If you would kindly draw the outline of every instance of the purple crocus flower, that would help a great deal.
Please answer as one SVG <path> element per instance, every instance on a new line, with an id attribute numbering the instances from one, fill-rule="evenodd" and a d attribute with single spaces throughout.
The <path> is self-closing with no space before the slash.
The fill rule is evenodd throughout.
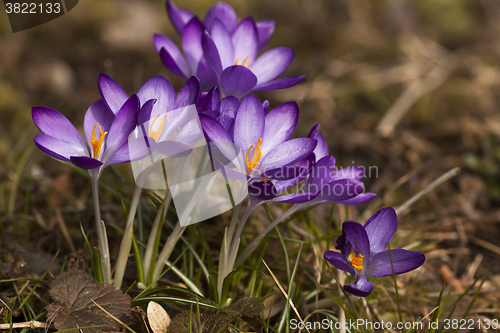
<path id="1" fill-rule="evenodd" d="M 397 229 L 397 215 L 393 208 L 387 207 L 378 211 L 368 220 L 364 226 L 357 222 L 347 220 L 342 227 L 342 235 L 338 237 L 336 248 L 342 252 L 326 251 L 324 255 L 325 259 L 340 270 L 348 272 L 355 277 L 355 282 L 344 286 L 345 291 L 357 296 L 366 297 L 372 292 L 373 285 L 367 277 L 385 277 L 393 274 L 389 251 L 384 251 L 392 239 Z M 392 249 L 390 253 L 395 274 L 397 275 L 411 271 L 421 266 L 426 259 L 423 253 L 401 249 Z"/>
<path id="2" fill-rule="evenodd" d="M 299 112 L 296 102 L 289 102 L 276 107 L 266 115 L 263 105 L 255 95 L 249 94 L 244 97 L 239 105 L 234 100 L 234 106 L 226 109 L 233 110 L 237 106 L 234 118 L 234 123 L 229 128 L 229 132 L 223 124 L 210 115 L 200 114 L 200 120 L 207 139 L 220 149 L 223 155 L 232 158 L 242 153 L 244 162 L 237 168 L 247 178 L 249 195 L 261 200 L 268 200 L 274 198 L 277 192 L 273 182 L 280 180 L 294 178 L 303 172 L 303 165 L 294 165 L 312 153 L 318 141 L 310 138 L 300 138 L 289 140 L 297 125 Z M 232 148 L 236 147 L 239 152 L 229 151 L 228 147 Z M 239 175 L 229 174 L 229 177 L 239 178 Z M 223 117 L 224 113 L 219 113 L 219 117 Z M 232 117 L 227 115 L 226 120 Z M 225 104 L 223 98 L 221 105 Z"/>
<path id="3" fill-rule="evenodd" d="M 114 111 L 110 110 L 102 100 L 98 101 L 91 105 L 85 115 L 84 128 L 85 137 L 90 149 L 88 149 L 85 141 L 71 122 L 64 116 L 56 110 L 46 107 L 32 107 L 32 114 L 33 120 L 42 133 L 35 136 L 34 141 L 38 148 L 50 156 L 62 161 L 70 162 L 79 167 L 95 171 L 98 177 L 107 165 L 129 161 L 142 153 L 139 149 L 133 149 L 127 145 L 129 135 L 135 127 L 139 108 L 139 100 L 136 94 L 124 101 L 121 106 Z"/>
<path id="4" fill-rule="evenodd" d="M 279 47 L 268 51 L 261 56 L 257 58 L 257 53 L 263 49 L 268 42 L 274 30 L 274 21 L 254 22 L 253 18 L 245 18 L 239 23 L 232 7 L 222 2 L 217 3 L 208 12 L 203 23 L 192 13 L 184 9 L 177 9 L 172 2 L 168 0 L 167 5 L 168 13 L 175 28 L 182 37 L 182 45 L 185 56 L 169 38 L 158 34 L 154 36 L 155 46 L 165 66 L 175 74 L 186 79 L 189 75 L 195 75 L 200 78 L 203 90 L 207 90 L 215 85 L 219 86 L 224 96 L 231 95 L 239 98 L 251 91 L 284 89 L 295 85 L 303 80 L 305 76 L 291 77 L 274 80 L 289 66 L 295 54 L 291 48 Z"/>
<path id="5" fill-rule="evenodd" d="M 348 167 L 340 170 L 336 170 L 335 165 L 335 158 L 328 155 L 328 146 L 322 134 L 318 132 L 319 124 L 310 131 L 308 137 L 317 140 L 318 143 L 312 155 L 308 159 L 300 162 L 309 166 L 309 172 L 290 180 L 278 181 L 275 185 L 278 192 L 282 192 L 297 184 L 305 178 L 306 180 L 301 192 L 292 194 L 283 195 L 270 200 L 274 202 L 293 203 L 303 203 L 308 202 L 308 205 L 317 204 L 325 202 L 333 202 L 341 204 L 356 205 L 365 203 L 373 199 L 377 195 L 373 193 L 364 193 L 364 185 L 361 181 L 365 174 L 365 167 Z"/>

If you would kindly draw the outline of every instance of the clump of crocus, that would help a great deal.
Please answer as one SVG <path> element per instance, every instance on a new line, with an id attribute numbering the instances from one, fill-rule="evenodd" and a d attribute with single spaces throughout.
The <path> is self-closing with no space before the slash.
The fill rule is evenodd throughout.
<path id="1" fill-rule="evenodd" d="M 411 271 L 421 266 L 426 259 L 423 253 L 399 249 L 385 250 L 395 234 L 397 227 L 397 215 L 393 208 L 389 207 L 380 210 L 373 215 L 364 226 L 354 221 L 345 221 L 342 227 L 342 235 L 338 237 L 336 248 L 342 252 L 326 251 L 324 255 L 325 259 L 340 270 L 348 272 L 355 277 L 355 282 L 344 286 L 345 291 L 357 296 L 365 297 L 369 295 L 373 289 L 373 285 L 367 277 L 383 277 L 392 275 L 393 271 L 397 275 Z"/>

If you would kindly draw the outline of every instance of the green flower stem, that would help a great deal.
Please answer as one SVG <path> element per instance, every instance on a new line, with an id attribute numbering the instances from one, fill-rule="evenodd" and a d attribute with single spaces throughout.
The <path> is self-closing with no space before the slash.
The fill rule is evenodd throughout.
<path id="1" fill-rule="evenodd" d="M 233 211 L 233 212 L 230 224 L 228 231 L 227 236 L 228 241 L 230 242 L 234 234 L 235 229 L 237 224 L 238 224 L 238 217 L 240 213 L 241 209 L 243 203 L 241 201 L 235 208 Z"/>
<path id="2" fill-rule="evenodd" d="M 132 244 L 133 232 L 133 223 L 142 190 L 142 187 L 136 185 L 134 191 L 130 208 L 127 220 L 126 225 L 125 231 L 123 236 L 115 268 L 114 283 L 115 288 L 120 289 L 122 283 L 125 270 Z"/>
<path id="3" fill-rule="evenodd" d="M 99 183 L 99 178 L 97 174 L 91 172 L 93 201 L 93 203 L 96 227 L 98 238 L 98 242 L 100 253 L 101 262 L 101 266 L 104 282 L 108 283 L 112 283 L 111 276 L 111 271 L 109 250 L 104 223 L 101 219 L 99 197 L 99 191 L 98 187 Z"/>
<path id="4" fill-rule="evenodd" d="M 157 263 L 155 267 L 152 282 L 153 286 L 160 277 L 162 273 L 163 268 L 165 264 L 172 252 L 177 242 L 182 235 L 185 230 L 187 226 L 182 227 L 179 222 L 175 227 L 171 234 L 168 238 L 164 247 L 158 257 Z"/>
<path id="5" fill-rule="evenodd" d="M 236 262 L 236 266 L 241 265 L 257 248 L 260 244 L 262 240 L 267 234 L 269 231 L 273 230 L 276 226 L 294 213 L 303 208 L 306 207 L 306 203 L 299 204 L 295 204 L 280 216 L 271 223 L 250 243 L 240 256 Z M 243 227 L 241 224 L 236 235 L 235 234 L 235 239 L 240 238 Z M 236 254 L 234 252 L 234 257 Z"/>

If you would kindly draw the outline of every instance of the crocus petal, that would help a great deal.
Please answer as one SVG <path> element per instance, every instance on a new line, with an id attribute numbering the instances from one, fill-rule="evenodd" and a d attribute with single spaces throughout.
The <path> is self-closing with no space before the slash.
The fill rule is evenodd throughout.
<path id="1" fill-rule="evenodd" d="M 294 165 L 292 166 L 285 166 L 272 169 L 265 170 L 261 175 L 262 177 L 271 179 L 276 180 L 285 180 L 294 178 L 298 177 L 301 173 L 303 169 L 303 167 L 299 165 Z"/>
<path id="2" fill-rule="evenodd" d="M 408 272 L 421 266 L 425 260 L 425 255 L 419 252 L 405 250 L 403 249 L 392 249 L 391 253 L 394 270 L 396 275 Z M 389 251 L 385 251 L 378 254 L 372 258 L 366 271 L 367 276 L 377 277 L 392 276 L 392 270 Z"/>
<path id="3" fill-rule="evenodd" d="M 313 153 L 311 153 L 305 158 L 298 162 L 296 165 L 299 165 L 303 167 L 302 172 L 302 174 L 297 177 L 293 179 L 280 181 L 275 181 L 274 183 L 278 193 L 280 193 L 285 190 L 295 185 L 307 177 L 307 176 L 314 165 L 314 162 L 315 158 Z"/>
<path id="4" fill-rule="evenodd" d="M 268 113 L 265 118 L 265 129 L 261 147 L 263 157 L 276 146 L 288 140 L 294 131 L 297 125 L 299 116 L 299 108 L 296 102 L 287 102 L 275 108 Z"/>
<path id="5" fill-rule="evenodd" d="M 229 134 L 232 132 L 230 131 L 234 124 L 235 114 L 235 109 L 231 108 L 230 108 L 221 112 L 219 116 L 216 118 L 218 122 L 222 125 Z M 234 96 L 229 96 L 232 97 Z"/>
<path id="6" fill-rule="evenodd" d="M 179 91 L 175 100 L 174 110 L 178 108 L 183 107 L 197 103 L 200 96 L 201 88 L 200 81 L 197 77 L 193 76 L 189 78 Z"/>
<path id="7" fill-rule="evenodd" d="M 262 105 L 266 114 L 269 112 L 269 102 L 270 101 L 266 100 L 262 102 Z"/>
<path id="8" fill-rule="evenodd" d="M 233 160 L 241 153 L 240 149 L 237 145 L 233 143 L 232 139 L 224 128 L 218 121 L 211 117 L 201 114 L 199 116 L 200 122 L 204 132 L 207 139 L 211 144 L 216 146 L 219 151 L 226 157 L 231 160 Z M 242 172 L 244 170 L 242 166 Z"/>
<path id="9" fill-rule="evenodd" d="M 226 26 L 218 19 L 214 19 L 210 32 L 214 42 L 219 52 L 220 57 L 223 69 L 224 68 L 234 65 L 234 51 L 230 33 L 226 28 Z"/>
<path id="10" fill-rule="evenodd" d="M 256 22 L 256 25 L 258 33 L 258 51 L 260 51 L 265 48 L 274 32 L 275 26 L 275 22 L 273 21 L 259 21 L 261 22 Z"/>
<path id="11" fill-rule="evenodd" d="M 137 124 L 138 124 L 140 131 L 141 129 L 140 134 L 147 136 L 148 132 L 147 127 L 149 124 L 150 119 L 151 121 L 151 116 L 154 105 L 157 101 L 156 99 L 150 99 L 143 104 L 138 114 Z"/>
<path id="12" fill-rule="evenodd" d="M 221 80 L 220 86 L 225 95 L 232 95 L 238 98 L 244 95 L 252 90 L 255 85 L 257 81 L 256 76 L 252 72 L 252 71 L 245 67 L 240 65 L 235 65 L 226 68 L 221 74 L 220 82 Z"/>
<path id="13" fill-rule="evenodd" d="M 331 156 L 326 156 L 316 162 L 309 175 L 304 186 L 304 190 L 308 192 L 320 192 L 323 186 L 331 182 L 332 181 L 331 176 L 332 173 L 335 169 L 335 158 Z"/>
<path id="14" fill-rule="evenodd" d="M 257 53 L 258 43 L 258 34 L 256 26 L 254 20 L 250 17 L 249 17 L 242 20 L 238 25 L 233 33 L 232 38 L 232 43 L 234 47 L 234 54 L 235 60 L 239 58 L 242 63 L 247 56 L 253 63 L 255 59 Z"/>
<path id="15" fill-rule="evenodd" d="M 156 143 L 153 138 L 147 137 L 147 141 L 145 136 L 141 136 L 128 142 L 118 149 L 113 155 L 107 162 L 107 166 L 108 165 L 133 161 L 139 160 L 144 158 L 149 155 L 151 155 L 156 148 Z"/>
<path id="16" fill-rule="evenodd" d="M 90 143 L 92 139 L 98 140 L 100 133 L 99 126 L 101 127 L 103 133 L 108 132 L 114 119 L 115 119 L 115 115 L 106 105 L 103 99 L 101 99 L 91 105 L 87 111 L 84 118 L 84 131 L 86 140 Z M 95 138 L 92 138 L 92 132 L 94 129 L 95 126 Z M 96 126 L 97 122 L 99 125 Z"/>
<path id="17" fill-rule="evenodd" d="M 187 78 L 189 74 L 189 71 L 187 67 L 187 64 L 184 58 L 181 58 L 178 63 L 174 58 L 166 49 L 167 48 L 162 48 L 159 53 L 160 53 L 160 57 L 163 63 L 167 68 L 169 70 L 176 75 L 182 78 Z"/>
<path id="18" fill-rule="evenodd" d="M 201 37 L 205 28 L 201 22 L 197 17 L 193 17 L 189 22 L 184 28 L 182 35 L 182 47 L 188 64 L 190 68 L 190 73 L 195 73 L 198 66 L 200 60 L 203 55 L 203 50 L 201 44 Z"/>
<path id="19" fill-rule="evenodd" d="M 332 251 L 326 251 L 324 254 L 324 258 L 330 263 L 338 269 L 349 273 L 354 276 L 355 272 L 353 268 L 346 264 L 345 261 L 346 260 L 344 255 L 338 252 Z"/>
<path id="20" fill-rule="evenodd" d="M 313 151 L 316 145 L 316 140 L 311 139 L 307 138 L 299 138 L 287 141 L 279 145 L 266 155 L 261 161 L 259 165 L 263 168 L 269 169 L 272 168 L 292 164 L 298 162 Z M 237 119 L 239 115 L 238 112 Z"/>
<path id="21" fill-rule="evenodd" d="M 234 143 L 243 150 L 244 155 L 252 145 L 256 145 L 259 139 L 263 136 L 265 118 L 265 114 L 259 99 L 254 94 L 249 94 L 242 99 L 242 100 L 235 118 L 234 133 Z"/>
<path id="22" fill-rule="evenodd" d="M 342 179 L 333 181 L 325 185 L 321 189 L 321 194 L 315 199 L 318 201 L 340 202 L 357 196 L 364 192 L 364 184 L 358 181 L 347 179 Z"/>
<path id="23" fill-rule="evenodd" d="M 214 70 L 214 71 L 220 75 L 223 69 L 219 52 L 215 43 L 213 39 L 207 31 L 205 31 L 202 36 L 201 42 L 204 54 L 208 62 Z"/>
<path id="24" fill-rule="evenodd" d="M 153 40 L 155 47 L 157 51 L 161 56 L 161 50 L 165 49 L 169 56 L 163 62 L 167 61 L 170 67 L 178 69 L 176 70 L 183 74 L 181 75 L 175 74 L 181 77 L 187 77 L 189 72 L 189 68 L 187 63 L 182 53 L 176 45 L 168 37 L 158 34 L 154 34 Z M 171 70 L 171 69 L 167 66 Z"/>
<path id="25" fill-rule="evenodd" d="M 292 61 L 294 57 L 294 52 L 291 48 L 283 47 L 279 47 L 270 50 L 266 52 L 260 56 L 251 64 L 250 68 L 257 77 L 258 80 L 257 85 L 268 82 L 272 80 L 284 72 L 288 67 Z"/>
<path id="26" fill-rule="evenodd" d="M 136 95 L 132 95 L 124 104 L 116 116 L 112 124 L 107 137 L 105 149 L 102 158 L 103 165 L 107 165 L 107 163 L 117 151 L 120 148 L 127 143 L 130 133 L 135 129 L 137 122 L 137 117 L 139 109 L 139 99 Z"/>
<path id="27" fill-rule="evenodd" d="M 318 144 L 315 149 L 314 152 L 316 156 L 317 160 L 318 160 L 328 155 L 329 151 L 327 142 L 322 134 L 318 132 L 320 125 L 321 124 L 316 124 L 311 130 L 308 135 L 308 137 L 314 139 L 318 140 Z"/>
<path id="28" fill-rule="evenodd" d="M 99 90 L 102 97 L 106 104 L 112 112 L 116 115 L 117 113 L 128 98 L 128 96 L 119 84 L 110 77 L 105 74 L 101 73 L 99 76 L 98 83 Z"/>
<path id="29" fill-rule="evenodd" d="M 193 118 L 183 126 L 182 127 L 178 132 L 176 136 L 176 140 L 191 144 L 200 141 L 203 137 L 203 132 L 201 128 L 201 126 L 198 120 L 199 119 Z"/>
<path id="30" fill-rule="evenodd" d="M 70 157 L 75 156 L 81 155 L 85 152 L 83 150 L 77 151 L 76 147 L 68 143 L 64 142 L 57 138 L 47 135 L 43 134 L 39 134 L 35 136 L 34 141 L 38 148 L 48 155 L 52 157 L 66 162 L 70 162 Z"/>
<path id="31" fill-rule="evenodd" d="M 354 250 L 356 255 L 363 254 L 363 262 L 365 266 L 370 260 L 370 246 L 368 237 L 364 228 L 360 223 L 352 221 L 345 221 L 342 227 L 343 235 L 345 235 L 348 245 Z M 348 250 L 343 253 L 347 256 L 349 255 Z"/>
<path id="32" fill-rule="evenodd" d="M 396 212 L 392 207 L 386 207 L 376 212 L 366 223 L 364 227 L 369 239 L 371 256 L 373 256 L 385 250 L 396 232 L 398 224 Z"/>
<path id="33" fill-rule="evenodd" d="M 345 205 L 359 205 L 364 204 L 372 200 L 376 195 L 375 193 L 367 192 L 368 193 L 363 193 L 352 198 L 344 200 L 334 201 L 337 203 Z"/>
<path id="34" fill-rule="evenodd" d="M 198 103 L 197 104 L 197 108 L 198 112 L 214 111 L 215 109 L 217 112 L 217 117 L 219 113 L 220 113 L 219 108 L 221 100 L 220 99 L 220 94 L 219 90 L 217 86 L 213 86 L 208 92 L 201 96 Z"/>
<path id="35" fill-rule="evenodd" d="M 168 0 L 166 4 L 167 10 L 170 20 L 178 34 L 182 35 L 184 27 L 195 15 L 191 12 L 185 9 L 181 8 L 177 8 L 174 4 L 172 0 Z"/>
<path id="36" fill-rule="evenodd" d="M 240 105 L 240 102 L 236 97 L 232 96 L 225 96 L 220 102 L 220 109 L 221 111 L 225 111 L 231 109 L 233 109 L 235 114 L 236 114 L 238 109 Z"/>
<path id="37" fill-rule="evenodd" d="M 82 137 L 78 131 L 74 126 L 67 118 L 57 111 L 53 109 L 45 107 L 32 107 L 32 116 L 33 120 L 42 133 L 52 136 L 73 146 L 80 146 L 83 150 L 86 146 L 86 145 Z"/>
<path id="38" fill-rule="evenodd" d="M 212 67 L 207 60 L 206 57 L 202 57 L 199 62 L 197 70 L 195 75 L 200 79 L 201 83 L 201 87 L 203 91 L 207 91 L 218 84 L 218 78 L 219 76 Z"/>
<path id="39" fill-rule="evenodd" d="M 344 288 L 345 291 L 354 295 L 362 297 L 366 297 L 370 294 L 374 287 L 370 280 L 367 279 L 367 277 L 361 275 L 356 281 L 356 282 L 349 285 L 345 285 Z"/>
<path id="40" fill-rule="evenodd" d="M 222 2 L 218 2 L 210 8 L 205 17 L 204 22 L 205 26 L 207 30 L 211 31 L 214 20 L 217 19 L 224 23 L 226 29 L 231 32 L 236 28 L 237 22 L 237 18 L 236 14 L 234 10 L 231 6 L 226 3 Z"/>
<path id="41" fill-rule="evenodd" d="M 304 75 L 300 76 L 286 77 L 284 78 L 275 80 L 267 82 L 264 82 L 255 86 L 253 90 L 257 91 L 276 90 L 288 88 L 296 85 L 304 80 L 305 76 L 306 75 Z"/>
<path id="42" fill-rule="evenodd" d="M 72 156 L 70 159 L 71 162 L 78 167 L 85 169 L 94 169 L 100 167 L 103 163 L 100 161 L 96 159 L 90 157 L 82 156 Z"/>
<path id="43" fill-rule="evenodd" d="M 252 178 L 248 183 L 248 193 L 258 199 L 263 200 L 269 200 L 275 197 L 277 193 L 273 183 L 270 180 L 262 181 L 259 179 Z"/>
<path id="44" fill-rule="evenodd" d="M 154 117 L 158 114 L 163 114 L 173 109 L 174 104 L 175 100 L 175 93 L 173 88 L 169 81 L 165 77 L 161 76 L 154 76 L 147 81 L 143 85 L 139 90 L 137 94 L 141 103 L 145 102 L 152 99 L 156 99 L 156 103 L 154 104 L 152 114 L 151 112 L 151 117 Z"/>
<path id="45" fill-rule="evenodd" d="M 344 168 L 343 168 L 339 170 L 332 174 L 332 178 L 333 180 L 340 179 L 347 179 L 360 180 L 366 176 L 365 169 L 366 171 L 365 167 L 359 166 L 352 166 Z"/>
<path id="46" fill-rule="evenodd" d="M 317 195 L 317 193 L 295 193 L 297 194 L 281 195 L 269 201 L 274 202 L 278 202 L 290 204 L 294 204 L 307 202 L 313 200 Z"/>

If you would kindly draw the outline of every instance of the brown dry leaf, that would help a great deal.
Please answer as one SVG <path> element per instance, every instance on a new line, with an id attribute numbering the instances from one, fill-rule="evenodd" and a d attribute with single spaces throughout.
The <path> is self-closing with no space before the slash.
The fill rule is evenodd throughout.
<path id="1" fill-rule="evenodd" d="M 99 305 L 115 317 L 122 321 L 125 321 L 125 314 L 130 308 L 130 296 L 124 294 L 109 284 L 103 283 L 98 283 L 81 270 L 74 270 L 60 274 L 50 285 L 50 295 L 54 298 L 55 303 L 49 306 L 47 316 L 48 320 L 52 321 L 58 330 L 72 329 L 76 328 L 85 333 L 99 333 L 105 331 L 118 330 L 121 325 L 113 318 L 100 309 L 95 303 Z"/>

